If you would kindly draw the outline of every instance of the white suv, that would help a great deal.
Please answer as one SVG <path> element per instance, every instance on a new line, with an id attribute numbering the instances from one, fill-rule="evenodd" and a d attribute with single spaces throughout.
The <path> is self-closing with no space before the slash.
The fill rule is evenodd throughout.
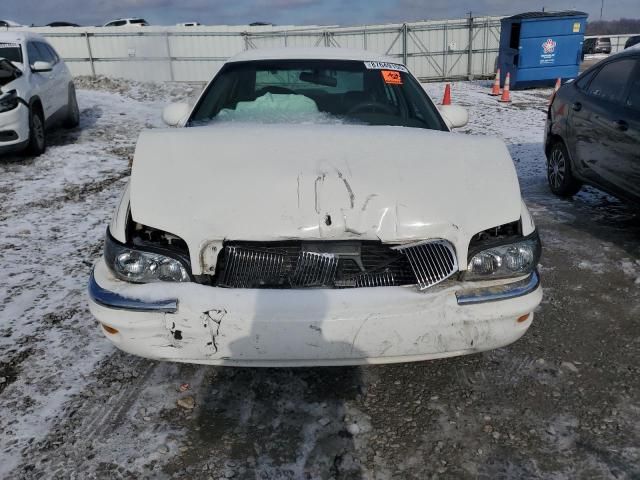
<path id="1" fill-rule="evenodd" d="M 115 27 L 128 26 L 139 27 L 150 26 L 146 20 L 139 18 L 126 18 L 124 19 L 120 19 L 108 22 L 102 26 L 105 27 Z"/>
<path id="2" fill-rule="evenodd" d="M 13 32 L 0 32 L 0 152 L 26 150 L 29 154 L 36 155 L 43 153 L 46 147 L 46 130 L 51 127 L 60 124 L 71 129 L 79 124 L 79 113 L 74 84 L 68 68 L 48 42 L 39 35 L 25 32 L 15 31 Z"/>

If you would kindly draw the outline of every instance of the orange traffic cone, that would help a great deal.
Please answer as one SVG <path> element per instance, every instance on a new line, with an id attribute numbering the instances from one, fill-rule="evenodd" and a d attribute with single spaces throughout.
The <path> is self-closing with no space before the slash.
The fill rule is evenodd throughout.
<path id="1" fill-rule="evenodd" d="M 509 102 L 511 101 L 510 94 L 510 73 L 508 72 L 507 71 L 504 87 L 501 98 L 498 100 L 501 102 Z"/>
<path id="2" fill-rule="evenodd" d="M 558 78 L 555 85 L 554 89 L 549 99 L 549 105 L 551 104 L 556 94 L 557 93 L 561 86 L 561 78 Z"/>
<path id="3" fill-rule="evenodd" d="M 451 88 L 449 83 L 447 83 L 445 89 L 444 95 L 441 104 L 444 105 L 451 105 Z"/>
<path id="4" fill-rule="evenodd" d="M 492 89 L 489 95 L 494 96 L 500 96 L 500 69 L 498 68 L 496 72 L 496 76 L 493 85 Z"/>

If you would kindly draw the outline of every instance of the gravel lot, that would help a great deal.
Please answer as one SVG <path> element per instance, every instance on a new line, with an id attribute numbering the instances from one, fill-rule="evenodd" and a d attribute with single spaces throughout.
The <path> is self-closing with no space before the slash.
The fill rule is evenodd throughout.
<path id="1" fill-rule="evenodd" d="M 423 363 L 357 368 L 233 369 L 152 362 L 121 353 L 104 340 L 86 306 L 85 289 L 91 265 L 100 254 L 103 233 L 127 177 L 137 135 L 141 128 L 160 126 L 159 113 L 165 101 L 197 94 L 197 87 L 79 80 L 80 128 L 53 134 L 47 154 L 35 159 L 11 157 L 0 160 L 0 478 L 249 478 L 256 479 L 593 478 L 640 479 L 640 245 L 640 213 L 589 187 L 571 201 L 558 201 L 546 189 L 542 137 L 549 89 L 514 93 L 512 105 L 503 105 L 487 95 L 489 82 L 464 82 L 453 84 L 453 101 L 470 108 L 471 122 L 460 134 L 498 135 L 507 142 L 517 168 L 524 196 L 536 220 L 544 245 L 541 270 L 546 296 L 529 333 L 509 347 L 482 354 Z M 439 100 L 443 84 L 427 84 L 424 89 Z"/>

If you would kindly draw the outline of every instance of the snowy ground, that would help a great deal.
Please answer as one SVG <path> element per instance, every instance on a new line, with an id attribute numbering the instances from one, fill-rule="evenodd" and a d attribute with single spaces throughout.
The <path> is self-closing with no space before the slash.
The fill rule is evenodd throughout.
<path id="1" fill-rule="evenodd" d="M 91 265 L 99 255 L 105 227 L 128 175 L 130 159 L 139 129 L 158 126 L 160 109 L 167 100 L 195 94 L 187 87 L 131 84 L 104 80 L 79 82 L 80 128 L 53 134 L 47 154 L 36 159 L 0 158 L 0 478 L 309 478 L 634 478 L 640 477 L 640 395 L 639 391 L 640 315 L 640 216 L 611 197 L 587 188 L 572 201 L 559 201 L 550 195 L 545 185 L 542 140 L 548 89 L 515 93 L 513 103 L 505 106 L 487 95 L 487 82 L 455 83 L 453 101 L 469 108 L 471 121 L 461 134 L 498 135 L 507 142 L 517 168 L 524 196 L 537 221 L 545 248 L 541 270 L 545 287 L 545 300 L 529 333 L 511 347 L 479 355 L 416 364 L 355 368 L 289 369 L 231 369 L 151 362 L 119 352 L 104 340 L 86 307 L 85 288 Z M 443 91 L 443 84 L 427 84 L 424 88 L 438 101 Z M 195 409 L 180 408 L 175 402 L 193 397 Z"/>

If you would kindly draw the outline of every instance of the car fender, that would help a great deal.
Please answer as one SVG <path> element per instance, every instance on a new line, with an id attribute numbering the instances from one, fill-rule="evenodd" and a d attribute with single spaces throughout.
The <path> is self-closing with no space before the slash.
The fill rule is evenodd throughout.
<path id="1" fill-rule="evenodd" d="M 545 152 L 548 153 L 548 150 L 554 140 L 559 139 L 563 141 L 569 150 L 567 139 L 570 134 L 569 119 L 571 112 L 571 104 L 575 97 L 575 87 L 571 82 L 563 86 L 558 92 L 549 108 L 547 117 L 548 125 L 545 143 Z"/>

